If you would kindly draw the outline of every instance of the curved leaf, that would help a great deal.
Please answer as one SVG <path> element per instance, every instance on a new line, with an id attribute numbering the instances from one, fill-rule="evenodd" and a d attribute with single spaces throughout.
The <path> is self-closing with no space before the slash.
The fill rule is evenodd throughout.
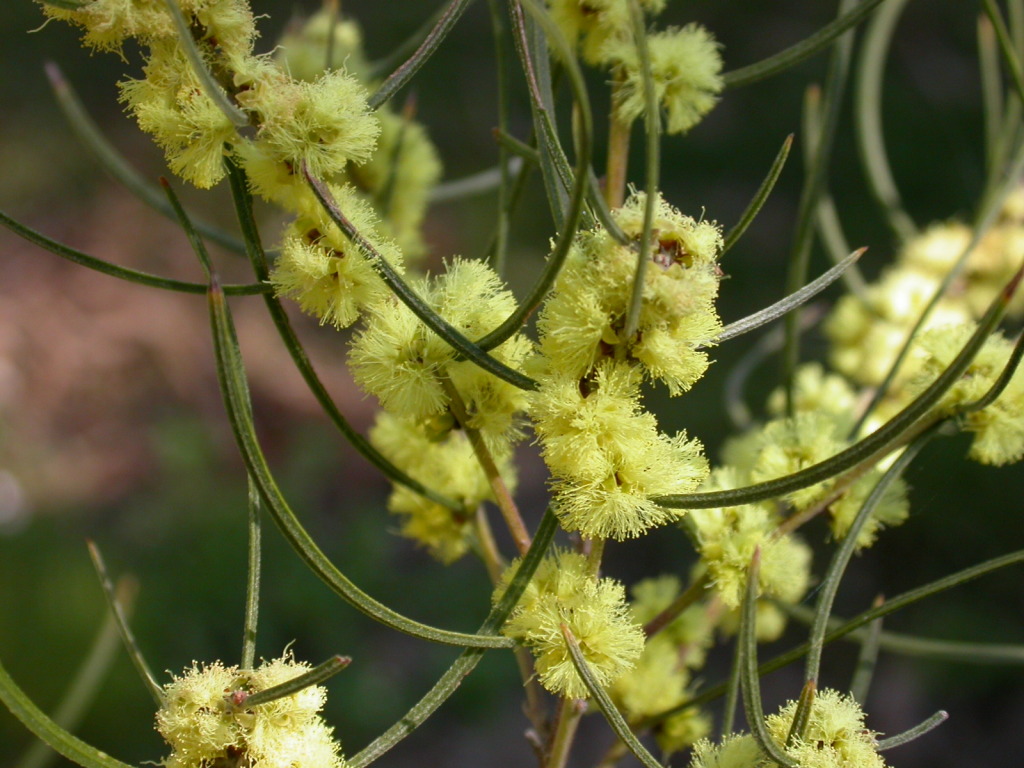
<path id="1" fill-rule="evenodd" d="M 19 222 L 0 211 L 0 224 L 27 241 L 67 260 L 96 271 L 127 281 L 165 290 L 195 294 L 206 294 L 207 286 L 203 284 L 176 280 L 162 277 L 116 265 L 89 255 L 53 240 Z M 267 284 L 257 283 L 255 284 L 231 285 L 222 286 L 226 295 L 254 295 L 272 292 L 272 287 Z"/>
<path id="2" fill-rule="evenodd" d="M 375 110 L 385 103 L 406 84 L 436 51 L 444 39 L 471 3 L 473 0 L 452 0 L 440 15 L 436 23 L 413 54 L 393 72 L 388 76 L 375 93 L 371 95 L 368 101 L 370 107 Z"/>
<path id="3" fill-rule="evenodd" d="M 766 59 L 744 67 L 724 73 L 723 78 L 725 88 L 741 87 L 777 74 L 797 64 L 814 55 L 827 46 L 840 35 L 863 20 L 882 0 L 865 0 L 850 11 L 841 16 L 798 43 Z"/>

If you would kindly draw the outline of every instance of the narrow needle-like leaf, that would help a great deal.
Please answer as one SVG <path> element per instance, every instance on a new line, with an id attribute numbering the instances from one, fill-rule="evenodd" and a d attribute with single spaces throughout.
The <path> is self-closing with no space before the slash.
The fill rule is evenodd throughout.
<path id="1" fill-rule="evenodd" d="M 19 222 L 0 211 L 0 224 L 18 236 L 62 258 L 85 267 L 126 281 L 160 289 L 200 295 L 206 293 L 207 286 L 201 283 L 195 283 L 166 278 L 112 264 L 101 259 L 89 255 L 53 240 Z M 269 284 L 256 283 L 240 285 L 226 285 L 222 287 L 226 295 L 252 295 L 269 293 L 273 290 Z"/>
<path id="2" fill-rule="evenodd" d="M 563 622 L 561 630 L 574 667 L 615 733 L 646 768 L 664 768 L 643 745 L 632 731 L 608 694 L 594 676 L 570 628 Z"/>
<path id="3" fill-rule="evenodd" d="M 845 534 L 830 563 L 818 592 L 814 621 L 808 641 L 810 645 L 804 676 L 805 681 L 817 681 L 828 621 L 836 594 L 843 575 L 856 546 L 861 532 L 890 485 L 896 480 L 916 457 L 922 448 L 935 436 L 937 424 L 917 438 L 907 447 L 874 486 Z"/>
<path id="4" fill-rule="evenodd" d="M 784 167 L 793 143 L 794 135 L 790 133 L 783 143 L 768 172 L 751 201 L 731 230 L 725 235 L 722 251 L 722 255 L 733 247 L 754 220 L 768 198 Z"/>
<path id="5" fill-rule="evenodd" d="M 128 764 L 117 760 L 79 739 L 58 725 L 32 702 L 30 698 L 21 690 L 0 662 L 0 699 L 15 717 L 19 720 L 34 734 L 61 755 L 84 768 L 133 768 Z"/>
<path id="6" fill-rule="evenodd" d="M 241 668 L 245 670 L 253 668 L 254 663 L 259 609 L 261 561 L 261 509 L 259 491 L 251 476 L 247 476 L 248 500 L 247 508 L 248 538 L 247 583 L 241 661 Z"/>
<path id="7" fill-rule="evenodd" d="M 163 692 L 152 673 L 131 630 L 114 588 L 110 580 L 100 550 L 94 542 L 88 540 L 87 544 L 90 556 L 102 588 L 110 611 L 115 620 L 126 650 L 141 679 L 158 707 L 163 705 Z"/>
<path id="8" fill-rule="evenodd" d="M 827 46 L 840 35 L 863 20 L 882 0 L 866 0 L 798 43 L 762 61 L 724 73 L 723 78 L 725 88 L 734 88 L 744 86 L 779 73 L 814 55 Z"/>
<path id="9" fill-rule="evenodd" d="M 816 279 L 794 293 L 759 311 L 725 326 L 717 338 L 715 343 L 721 343 L 741 335 L 773 321 L 783 316 L 794 308 L 804 304 L 837 280 L 867 251 L 865 247 L 851 253 Z"/>
<path id="10" fill-rule="evenodd" d="M 379 108 L 401 89 L 438 49 L 441 43 L 471 3 L 473 0 L 452 0 L 440 15 L 436 23 L 413 54 L 393 72 L 389 75 L 374 94 L 369 99 L 369 106 L 373 109 Z"/>
<path id="11" fill-rule="evenodd" d="M 970 664 L 991 664 L 1024 665 L 1024 644 L 1013 644 L 944 640 L 888 631 L 878 631 L 878 647 L 890 653 L 911 656 L 915 658 Z M 777 603 L 781 610 L 801 622 L 809 624 L 813 621 L 813 611 L 803 606 Z M 842 639 L 863 645 L 867 643 L 879 622 L 875 621 L 867 628 L 861 628 L 845 634 Z M 829 632 L 833 632 L 846 626 L 848 621 L 833 614 L 828 623 Z M 856 690 L 852 684 L 850 690 Z"/>
<path id="12" fill-rule="evenodd" d="M 853 36 L 851 31 L 837 38 L 830 56 L 825 86 L 822 92 L 821 120 L 815 136 L 806 138 L 809 150 L 813 150 L 805 171 L 805 177 L 800 199 L 786 283 L 788 293 L 793 293 L 806 283 L 814 237 L 817 207 L 827 189 L 827 176 L 837 131 L 852 51 Z M 786 414 L 792 417 L 794 409 L 794 376 L 800 358 L 799 309 L 786 316 L 786 339 L 781 362 L 783 387 L 786 399 Z M 856 10 L 870 4 L 866 2 L 858 6 L 855 0 L 840 0 L 839 11 L 841 15 L 851 7 Z"/>
<path id="13" fill-rule="evenodd" d="M 91 648 L 73 677 L 61 701 L 52 716 L 55 723 L 70 732 L 75 731 L 82 719 L 100 691 L 104 680 L 121 646 L 120 635 L 116 618 L 109 611 L 95 638 Z M 44 741 L 35 741 L 20 761 L 14 764 L 14 768 L 46 768 L 57 756 Z M 137 583 L 132 578 L 122 577 L 116 585 L 116 598 L 126 615 L 130 614 L 131 604 L 137 591 Z"/>
<path id="14" fill-rule="evenodd" d="M 209 70 L 197 47 L 191 31 L 176 0 L 163 0 L 170 14 L 178 34 L 179 43 L 205 93 L 237 129 L 247 128 L 250 124 L 248 116 L 237 106 L 231 100 Z"/>
<path id="15" fill-rule="evenodd" d="M 994 0 L 982 0 L 985 11 L 993 26 L 998 44 L 1005 63 L 1011 75 L 1018 98 L 1024 103 L 1024 69 L 1014 48 L 1013 42 L 1004 20 Z"/>
<path id="16" fill-rule="evenodd" d="M 106 138 L 88 114 L 74 90 L 55 62 L 48 62 L 43 66 L 59 106 L 75 134 L 105 170 L 141 201 L 166 217 L 173 218 L 174 214 L 163 193 L 141 176 Z M 197 230 L 210 241 L 234 253 L 244 254 L 244 245 L 236 237 L 206 222 L 196 220 L 195 225 Z"/>
<path id="17" fill-rule="evenodd" d="M 977 412 L 987 407 L 996 401 L 1009 384 L 1016 373 L 1024 353 L 1024 332 L 1019 334 L 1006 364 L 987 392 L 976 401 L 959 407 L 956 412 L 963 414 Z"/>
<path id="18" fill-rule="evenodd" d="M 992 176 L 1000 161 L 1000 145 L 1001 127 L 1006 106 L 999 63 L 999 55 L 993 27 L 990 20 L 984 16 L 979 16 L 977 34 L 979 54 L 979 65 L 985 132 L 985 148 L 987 175 Z"/>
<path id="19" fill-rule="evenodd" d="M 321 683 L 343 670 L 352 662 L 350 657 L 336 655 L 298 676 L 272 687 L 247 696 L 241 699 L 237 706 L 248 709 L 289 696 L 308 687 Z"/>
<path id="20" fill-rule="evenodd" d="M 882 127 L 881 92 L 886 60 L 894 28 L 908 0 L 889 0 L 873 17 L 865 33 L 860 55 L 855 88 L 855 112 L 857 145 L 870 189 L 883 211 L 890 228 L 905 243 L 917 234 L 917 227 L 905 210 L 889 164 Z"/>
<path id="21" fill-rule="evenodd" d="M 754 553 L 748 573 L 745 595 L 741 611 L 741 620 L 738 641 L 740 645 L 740 681 L 746 719 L 753 735 L 762 751 L 774 761 L 785 768 L 798 768 L 797 764 L 774 739 L 767 729 L 761 700 L 759 674 L 757 664 L 756 609 L 761 552 L 759 547 Z"/>
<path id="22" fill-rule="evenodd" d="M 462 200 L 487 193 L 500 187 L 503 171 L 502 166 L 498 165 L 466 176 L 441 183 L 431 190 L 429 199 L 432 204 Z M 505 165 L 505 172 L 512 174 L 518 173 L 522 166 L 523 161 L 522 157 L 511 157 Z"/>
<path id="23" fill-rule="evenodd" d="M 879 619 L 870 624 L 860 641 L 860 648 L 854 673 L 849 688 L 852 698 L 863 705 L 866 701 L 877 663 L 879 652 L 881 648 L 882 627 L 883 621 Z M 876 606 L 883 604 L 884 600 L 880 597 L 875 601 Z M 836 622 L 830 617 L 829 625 L 841 622 Z"/>
<path id="24" fill-rule="evenodd" d="M 538 6 L 516 1 L 510 7 L 514 43 L 522 64 L 530 100 L 534 128 L 541 160 L 542 179 L 554 223 L 558 227 L 564 219 L 567 208 L 568 189 L 571 185 L 571 170 L 564 150 L 558 137 L 554 82 L 550 47 L 556 40 L 565 38 L 559 29 L 553 40 L 549 40 L 550 19 L 545 8 L 542 16 L 536 13 Z"/>
<path id="25" fill-rule="evenodd" d="M 790 747 L 796 741 L 804 738 L 812 712 L 817 690 L 816 680 L 807 680 L 798 699 L 793 718 L 786 740 L 786 748 Z"/>
<path id="26" fill-rule="evenodd" d="M 949 716 L 947 712 L 940 710 L 926 720 L 914 727 L 904 732 L 879 741 L 876 748 L 880 752 L 900 746 L 914 740 L 937 727 L 947 720 Z"/>

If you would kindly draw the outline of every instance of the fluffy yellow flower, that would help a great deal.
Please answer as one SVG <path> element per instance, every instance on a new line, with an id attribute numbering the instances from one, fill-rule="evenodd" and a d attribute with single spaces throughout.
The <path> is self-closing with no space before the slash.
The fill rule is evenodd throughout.
<path id="1" fill-rule="evenodd" d="M 784 750 L 802 768 L 886 768 L 885 762 L 877 750 L 876 734 L 864 726 L 865 715 L 853 699 L 829 688 L 818 693 L 811 710 L 804 735 Z M 746 734 L 733 734 L 725 737 L 718 746 L 705 739 L 696 745 L 689 768 L 769 768 L 776 763 L 762 753 L 753 736 Z M 785 744 L 796 709 L 796 702 L 790 701 L 779 712 L 766 718 L 766 724 L 771 737 L 779 744 Z"/>
<path id="2" fill-rule="evenodd" d="M 402 518 L 401 533 L 425 546 L 432 556 L 447 564 L 455 561 L 468 551 L 473 535 L 473 512 L 480 503 L 493 498 L 492 490 L 471 445 L 462 430 L 447 428 L 431 430 L 431 425 L 418 424 L 381 411 L 369 435 L 371 441 L 382 453 L 413 478 L 463 505 L 465 511 L 458 513 L 429 500 L 404 486 L 396 484 L 388 502 L 389 510 Z M 502 477 L 511 492 L 515 487 L 515 473 L 508 450 L 496 457 Z"/>
<path id="3" fill-rule="evenodd" d="M 586 698 L 588 694 L 585 684 L 576 671 L 560 627 L 564 622 L 573 633 L 588 664 L 600 684 L 607 685 L 632 668 L 643 649 L 644 642 L 642 628 L 631 620 L 626 603 L 624 586 L 610 578 L 596 578 L 590 574 L 588 564 L 584 556 L 557 549 L 554 555 L 544 560 L 503 629 L 504 634 L 524 643 L 536 655 L 536 668 L 541 683 L 547 690 L 568 698 Z M 507 570 L 493 597 L 494 602 L 499 600 L 518 564 L 518 559 Z"/>
<path id="4" fill-rule="evenodd" d="M 323 210 L 318 207 L 314 210 L 315 217 L 300 216 L 286 229 L 280 254 L 271 273 L 271 279 L 279 295 L 295 299 L 303 310 L 318 317 L 322 323 L 329 323 L 339 328 L 347 327 L 355 322 L 366 308 L 372 306 L 389 294 L 371 259 L 329 220 Z M 381 235 L 376 212 L 350 187 L 339 187 L 332 185 L 331 190 L 339 206 L 363 237 L 369 241 L 380 255 L 400 272 L 403 268 L 401 252 L 393 241 Z"/>
<path id="5" fill-rule="evenodd" d="M 1024 458 L 1024 372 L 1019 366 L 1002 394 L 989 407 L 963 415 L 961 427 L 975 435 L 968 456 L 984 464 L 1001 465 L 1015 462 Z M 938 406 L 939 412 L 950 413 L 958 406 L 971 403 L 981 398 L 989 389 L 1008 362 L 1013 345 L 1000 334 L 989 337 L 964 374 L 943 397 Z M 909 384 L 907 398 L 925 389 L 957 355 L 975 329 L 971 324 L 922 334 L 918 344 L 925 356 L 918 377 Z"/>
<path id="6" fill-rule="evenodd" d="M 253 670 L 226 667 L 219 662 L 202 666 L 196 665 L 164 687 L 164 704 L 156 714 L 156 727 L 173 751 L 162 763 L 168 768 L 201 768 L 222 763 L 261 766 L 288 766 L 292 768 L 344 768 L 345 762 L 339 753 L 340 746 L 319 714 L 326 700 L 326 690 L 320 686 L 309 686 L 295 693 L 255 707 L 245 707 L 244 696 L 279 685 L 308 671 L 311 667 L 287 655 L 265 663 Z"/>
<path id="7" fill-rule="evenodd" d="M 649 35 L 647 39 L 652 79 L 657 100 L 666 113 L 666 132 L 671 133 L 684 133 L 697 124 L 715 105 L 723 84 L 721 75 L 722 61 L 719 51 L 720 46 L 708 30 L 698 24 L 692 23 L 682 28 L 670 28 L 662 32 Z M 637 50 L 633 40 L 611 43 L 606 49 L 606 54 L 624 73 L 621 96 L 616 106 L 619 118 L 625 122 L 631 122 L 646 112 L 644 84 Z"/>
<path id="8" fill-rule="evenodd" d="M 720 230 L 715 224 L 686 217 L 659 197 L 652 226 L 658 234 L 648 257 L 653 262 L 646 271 L 637 333 L 630 339 L 623 334 L 637 262 L 636 251 L 615 241 L 603 228 L 580 232 L 567 258 L 567 262 L 538 318 L 541 351 L 551 369 L 581 378 L 602 358 L 629 357 L 641 363 L 649 377 L 663 381 L 673 396 L 687 390 L 706 370 L 709 358 L 701 348 L 713 343 L 722 328 L 714 306 L 720 275 L 716 261 L 722 242 Z M 635 241 L 640 239 L 646 195 L 636 192 L 613 215 L 625 234 Z"/>
<path id="9" fill-rule="evenodd" d="M 385 409 L 405 418 L 422 421 L 446 411 L 449 401 L 439 377 L 448 375 L 468 408 L 469 426 L 480 430 L 493 451 L 503 443 L 519 436 L 515 415 L 526 407 L 527 395 L 523 391 L 466 361 L 455 361 L 456 352 L 416 317 L 406 306 L 391 296 L 372 307 L 366 328 L 352 341 L 351 366 L 356 380 L 365 390 L 378 397 Z M 515 307 L 515 300 L 492 268 L 482 262 L 456 259 L 451 262 L 446 273 L 435 278 L 416 282 L 414 287 L 429 306 L 468 338 L 480 338 L 495 328 Z M 532 350 L 532 344 L 518 333 L 491 351 L 495 358 L 512 367 L 518 367 Z"/>

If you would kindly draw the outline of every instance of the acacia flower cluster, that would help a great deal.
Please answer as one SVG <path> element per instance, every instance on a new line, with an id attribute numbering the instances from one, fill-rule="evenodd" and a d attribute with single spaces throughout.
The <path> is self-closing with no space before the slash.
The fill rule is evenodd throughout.
<path id="1" fill-rule="evenodd" d="M 621 583 L 611 578 L 595 579 L 586 558 L 579 554 L 559 549 L 541 563 L 522 597 L 503 629 L 503 633 L 518 640 L 531 649 L 536 657 L 536 668 L 540 681 L 545 688 L 564 697 L 578 699 L 588 697 L 587 687 L 576 671 L 561 629 L 563 622 L 571 630 L 596 679 L 603 685 L 611 683 L 634 666 L 643 649 L 644 643 L 642 628 L 631 619 L 625 598 L 625 589 Z M 518 559 L 508 568 L 493 597 L 495 603 L 499 600 L 518 564 Z"/>
<path id="2" fill-rule="evenodd" d="M 708 30 L 694 22 L 681 28 L 673 27 L 647 35 L 646 42 L 650 58 L 650 73 L 658 103 L 667 114 L 666 129 L 668 133 L 684 133 L 697 124 L 717 103 L 717 95 L 722 89 L 720 46 Z M 569 42 L 578 46 L 584 61 L 593 66 L 610 68 L 620 85 L 614 108 L 618 119 L 628 125 L 646 112 L 642 68 L 634 37 L 628 0 L 548 0 L 552 16 Z M 639 4 L 647 14 L 656 15 L 664 11 L 666 0 L 641 0 Z"/>
<path id="3" fill-rule="evenodd" d="M 876 734 L 864 726 L 865 715 L 855 700 L 832 689 L 823 689 L 815 698 L 804 730 L 783 749 L 802 768 L 886 768 L 886 763 L 877 750 Z M 762 752 L 754 737 L 748 734 L 727 735 L 718 745 L 704 739 L 696 744 L 689 768 L 769 768 L 777 763 Z M 772 739 L 780 746 L 787 743 L 798 702 L 789 701 L 777 714 L 766 716 L 765 724 Z"/>
<path id="4" fill-rule="evenodd" d="M 949 273 L 957 275 L 924 322 L 885 395 L 863 430 L 870 432 L 918 396 L 960 352 L 985 309 L 1019 267 L 1024 248 L 1024 189 L 1019 188 L 1009 195 L 991 228 L 975 243 L 970 229 L 957 221 L 933 225 L 903 247 L 895 264 L 860 297 L 851 295 L 841 298 L 825 326 L 832 342 L 831 360 L 836 369 L 855 383 L 871 386 L 880 383 L 888 373 L 917 320 Z M 1021 376 L 1016 372 L 999 398 L 983 409 L 960 415 L 962 426 L 976 435 L 968 457 L 986 464 L 1003 465 L 1024 459 L 1024 401 L 1021 394 Z M 1010 361 L 1012 345 L 998 334 L 991 337 L 963 376 L 943 398 L 936 410 L 943 415 L 979 400 Z M 1007 313 L 1018 318 L 1024 311 L 1024 302 L 1019 291 L 1010 301 Z"/>
<path id="5" fill-rule="evenodd" d="M 870 284 L 863 295 L 849 294 L 839 300 L 825 327 L 832 343 L 830 361 L 835 369 L 856 383 L 871 386 L 879 384 L 887 373 L 917 319 L 944 279 L 963 259 L 958 275 L 926 320 L 924 329 L 962 325 L 978 319 L 1019 266 L 1024 249 L 1024 189 L 1018 189 L 1007 198 L 994 224 L 977 243 L 972 243 L 972 230 L 961 222 L 953 221 L 933 224 L 903 246 L 893 264 L 885 269 L 877 282 Z M 897 373 L 896 384 L 901 384 L 914 376 L 914 354 Z M 1011 301 L 1009 313 L 1018 318 L 1024 310 L 1024 298 L 1019 291 Z"/>
<path id="6" fill-rule="evenodd" d="M 658 431 L 656 418 L 641 406 L 640 385 L 644 377 L 664 382 L 672 395 L 688 390 L 709 364 L 702 347 L 712 344 L 721 327 L 714 305 L 720 277 L 716 261 L 722 238 L 716 225 L 686 217 L 659 198 L 654 219 L 657 235 L 646 271 L 636 332 L 628 336 L 625 327 L 638 255 L 632 247 L 620 244 L 603 228 L 580 232 L 568 254 L 567 262 L 541 312 L 538 323 L 540 357 L 534 364 L 540 385 L 530 411 L 553 481 L 556 509 L 565 528 L 579 531 L 586 537 L 625 539 L 678 518 L 678 513 L 659 506 L 648 497 L 692 491 L 706 476 L 707 468 L 700 444 L 681 433 L 671 437 Z M 612 215 L 629 238 L 639 239 L 645 197 L 639 192 Z"/>
<path id="7" fill-rule="evenodd" d="M 200 768 L 217 765 L 233 765 L 263 768 L 346 768 L 338 743 L 319 713 L 326 699 L 326 690 L 320 686 L 310 686 L 290 695 L 254 706 L 245 706 L 248 696 L 292 680 L 310 669 L 309 665 L 296 661 L 289 653 L 280 658 L 265 662 L 252 671 L 225 666 L 218 662 L 202 666 L 194 665 L 164 687 L 164 704 L 157 713 L 156 727 L 173 751 L 162 763 L 167 768 Z"/>

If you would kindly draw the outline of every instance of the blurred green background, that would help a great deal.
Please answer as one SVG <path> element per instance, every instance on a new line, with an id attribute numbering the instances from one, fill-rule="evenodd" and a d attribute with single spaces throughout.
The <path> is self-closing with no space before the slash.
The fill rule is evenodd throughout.
<path id="1" fill-rule="evenodd" d="M 0 243 L 0 655 L 15 678 L 45 709 L 54 707 L 105 613 L 83 540 L 96 540 L 114 574 L 132 573 L 141 586 L 133 625 L 154 668 L 178 672 L 194 660 L 238 659 L 245 577 L 245 482 L 219 402 L 202 298 L 161 295 L 64 265 L 2 231 Z M 41 65 L 57 61 L 108 135 L 151 178 L 164 172 L 161 155 L 120 111 L 115 82 L 139 69 L 138 53 L 88 54 L 67 25 L 53 23 L 38 31 L 42 15 L 30 0 L 13 0 L 0 6 L 0 208 L 59 239 L 110 260 L 199 280 L 199 272 L 180 233 L 111 182 L 74 140 L 53 103 Z M 357 584 L 396 609 L 436 625 L 472 631 L 486 611 L 489 590 L 481 566 L 468 560 L 443 568 L 394 532 L 384 507 L 387 485 L 325 424 L 273 336 L 257 298 L 235 300 L 261 435 L 285 493 L 323 547 Z M 975 41 L 977 4 L 914 0 L 898 28 L 885 94 L 885 124 L 895 176 L 917 223 L 971 215 L 983 178 L 982 128 Z M 333 597 L 300 563 L 268 524 L 258 654 L 273 657 L 290 643 L 297 657 L 315 662 L 337 652 L 353 656 L 353 666 L 332 681 L 328 717 L 351 754 L 403 714 L 450 662 L 454 652 L 387 633 Z M 913 516 L 852 564 L 837 610 L 848 615 L 865 608 L 879 591 L 890 595 L 1024 545 L 1021 467 L 994 470 L 963 462 L 965 439 L 934 444 L 911 471 Z M 1024 751 L 1024 675 L 1019 668 L 957 665 L 884 656 L 869 705 L 869 726 L 894 734 L 943 707 L 952 717 L 941 729 L 888 757 L 897 766 L 1017 766 Z M 666 196 L 684 212 L 733 224 L 753 193 L 786 135 L 798 131 L 804 87 L 824 77 L 824 55 L 778 78 L 731 92 L 689 137 L 664 142 L 662 178 Z M 414 82 L 418 114 L 441 151 L 448 179 L 494 164 L 495 72 L 487 3 L 477 2 Z M 510 658 L 491 653 L 433 721 L 385 757 L 380 765 L 529 765 L 534 760 L 522 735 L 521 686 Z M 781 297 L 801 179 L 798 149 L 758 221 L 725 261 L 720 314 L 728 322 Z M 727 69 L 754 62 L 805 36 L 829 20 L 834 2 L 670 2 L 663 23 L 704 22 L 723 43 Z M 892 618 L 887 627 L 942 638 L 1024 643 L 1024 582 L 1019 568 L 997 574 Z M 152 704 L 124 657 L 118 659 L 79 732 L 84 739 L 130 763 L 159 760 L 165 752 L 152 726 Z M 891 258 L 893 243 L 863 185 L 846 108 L 830 181 L 851 245 L 871 247 L 862 267 L 871 277 Z M 721 348 L 707 377 L 682 399 L 658 401 L 665 429 L 684 428 L 704 441 L 712 457 L 728 434 L 721 395 L 726 375 L 757 338 L 743 337 Z M 435 258 L 481 255 L 491 235 L 494 194 L 432 208 L 426 232 Z M 665 529 L 646 539 L 609 548 L 608 571 L 628 582 L 667 571 L 685 574 L 690 550 L 680 531 Z M 437 2 L 348 0 L 343 9 L 362 22 L 370 56 L 381 57 L 417 28 Z M 303 335 L 347 414 L 364 430 L 373 411 L 343 372 L 344 337 L 307 322 Z M 521 294 L 541 262 L 552 228 L 545 212 L 515 218 L 511 283 Z M 253 2 L 268 51 L 291 14 L 310 13 L 318 3 Z M 543 474 L 527 448 L 519 498 L 532 524 L 544 507 Z M 0 765 L 14 765 L 30 738 L 4 711 L 0 715 Z M 584 766 L 611 738 L 599 718 L 588 718 L 572 765 Z M 231 226 L 224 190 L 183 194 L 194 210 Z M 845 687 L 854 656 L 849 646 L 826 653 L 825 682 Z M 767 679 L 767 709 L 798 692 L 795 671 Z M 756 409 L 778 378 L 775 364 L 766 364 L 748 385 L 749 404 Z M 513 96 L 513 133 L 526 136 L 529 109 L 520 88 Z M 606 108 L 602 75 L 591 73 L 596 113 Z M 536 184 L 522 210 L 546 212 Z M 716 657 L 705 682 L 716 682 L 728 660 Z M 822 341 L 812 332 L 804 355 L 821 356 Z M 244 276 L 237 259 L 221 257 L 224 272 Z M 812 272 L 822 272 L 828 261 L 817 251 Z M 272 241 L 275 224 L 268 211 L 265 236 Z M 813 526 L 808 536 L 824 541 L 824 528 Z"/>

